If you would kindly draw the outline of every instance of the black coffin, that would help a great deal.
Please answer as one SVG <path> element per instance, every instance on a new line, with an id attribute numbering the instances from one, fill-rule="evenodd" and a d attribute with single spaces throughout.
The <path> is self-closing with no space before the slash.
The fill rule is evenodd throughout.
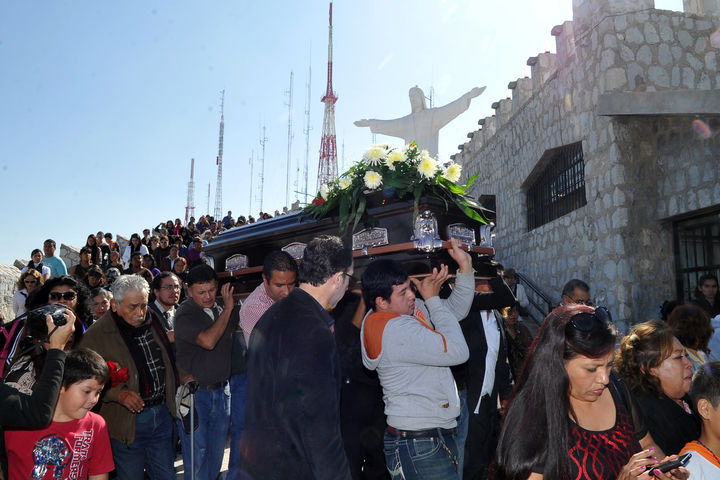
<path id="1" fill-rule="evenodd" d="M 223 232 L 203 249 L 206 255 L 212 257 L 216 270 L 224 282 L 230 280 L 235 285 L 235 292 L 241 295 L 249 294 L 261 281 L 261 271 L 264 258 L 271 251 L 283 248 L 295 242 L 306 243 L 320 235 L 339 235 L 348 246 L 352 246 L 352 235 L 349 227 L 343 235 L 339 231 L 339 218 L 335 215 L 316 220 L 301 213 L 294 213 L 234 228 Z M 422 274 L 430 271 L 433 265 L 440 263 L 450 263 L 451 269 L 455 267 L 444 249 L 428 252 L 418 251 L 412 243 L 414 220 L 413 201 L 389 201 L 376 194 L 368 197 L 365 220 L 356 227 L 357 232 L 369 227 L 387 228 L 388 245 L 371 247 L 354 251 L 355 278 L 359 278 L 366 265 L 373 259 L 382 256 L 389 256 L 401 262 L 410 274 Z M 446 206 L 443 201 L 430 198 L 422 198 L 417 212 L 431 211 L 437 220 L 438 232 L 442 240 L 448 240 L 447 225 L 460 223 L 474 231 L 476 242 L 488 233 L 480 231 L 481 224 L 471 219 L 453 205 Z M 247 255 L 247 267 L 230 272 L 226 272 L 226 259 L 237 254 Z M 474 246 L 474 253 L 487 259 L 494 254 L 492 248 Z"/>

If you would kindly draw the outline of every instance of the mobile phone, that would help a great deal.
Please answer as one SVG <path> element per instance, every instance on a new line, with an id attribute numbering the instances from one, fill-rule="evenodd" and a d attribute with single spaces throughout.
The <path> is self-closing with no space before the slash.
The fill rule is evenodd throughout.
<path id="1" fill-rule="evenodd" d="M 691 453 L 686 453 L 678 458 L 677 460 L 664 462 L 652 468 L 649 473 L 650 476 L 654 476 L 654 471 L 657 470 L 663 473 L 667 472 L 678 467 L 687 465 L 692 455 Z"/>

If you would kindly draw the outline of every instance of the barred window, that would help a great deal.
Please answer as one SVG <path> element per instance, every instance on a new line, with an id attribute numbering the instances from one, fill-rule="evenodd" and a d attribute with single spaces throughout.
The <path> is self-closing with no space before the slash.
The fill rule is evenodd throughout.
<path id="1" fill-rule="evenodd" d="M 544 153 L 537 166 L 525 182 L 528 231 L 535 229 L 587 204 L 585 191 L 584 172 L 584 161 L 581 141 L 549 150 Z"/>

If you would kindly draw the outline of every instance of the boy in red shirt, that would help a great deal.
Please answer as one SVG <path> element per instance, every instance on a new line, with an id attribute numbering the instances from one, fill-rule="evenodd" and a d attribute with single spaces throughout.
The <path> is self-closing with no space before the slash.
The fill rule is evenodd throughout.
<path id="1" fill-rule="evenodd" d="M 96 352 L 88 349 L 79 349 L 68 353 L 58 401 L 50 425 L 40 430 L 6 430 L 5 435 L 10 479 L 59 479 L 108 480 L 108 474 L 114 467 L 107 428 L 103 418 L 90 411 L 97 402 L 109 375 L 107 364 Z"/>

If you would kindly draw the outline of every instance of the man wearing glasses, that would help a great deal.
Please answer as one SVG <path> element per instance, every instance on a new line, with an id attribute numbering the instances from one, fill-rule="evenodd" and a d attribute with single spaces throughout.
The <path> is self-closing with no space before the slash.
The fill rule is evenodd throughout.
<path id="1" fill-rule="evenodd" d="M 308 242 L 298 273 L 299 286 L 269 308 L 255 326 L 248 347 L 246 424 L 242 434 L 240 450 L 243 456 L 241 467 L 250 478 L 302 478 L 351 480 L 350 473 L 340 431 L 340 362 L 333 333 L 333 320 L 326 310 L 334 308 L 344 295 L 353 273 L 352 253 L 338 237 L 322 236 Z"/>
<path id="2" fill-rule="evenodd" d="M 566 283 L 562 291 L 562 305 L 582 304 L 583 305 L 592 306 L 593 304 L 590 298 L 590 288 L 588 284 L 581 280 L 577 279 L 572 279 Z"/>
<path id="3" fill-rule="evenodd" d="M 174 319 L 178 301 L 180 297 L 181 286 L 178 277 L 174 274 L 170 272 L 162 272 L 153 279 L 152 285 L 155 301 L 149 304 L 149 308 L 158 315 L 166 331 L 171 342 L 174 342 Z"/>

